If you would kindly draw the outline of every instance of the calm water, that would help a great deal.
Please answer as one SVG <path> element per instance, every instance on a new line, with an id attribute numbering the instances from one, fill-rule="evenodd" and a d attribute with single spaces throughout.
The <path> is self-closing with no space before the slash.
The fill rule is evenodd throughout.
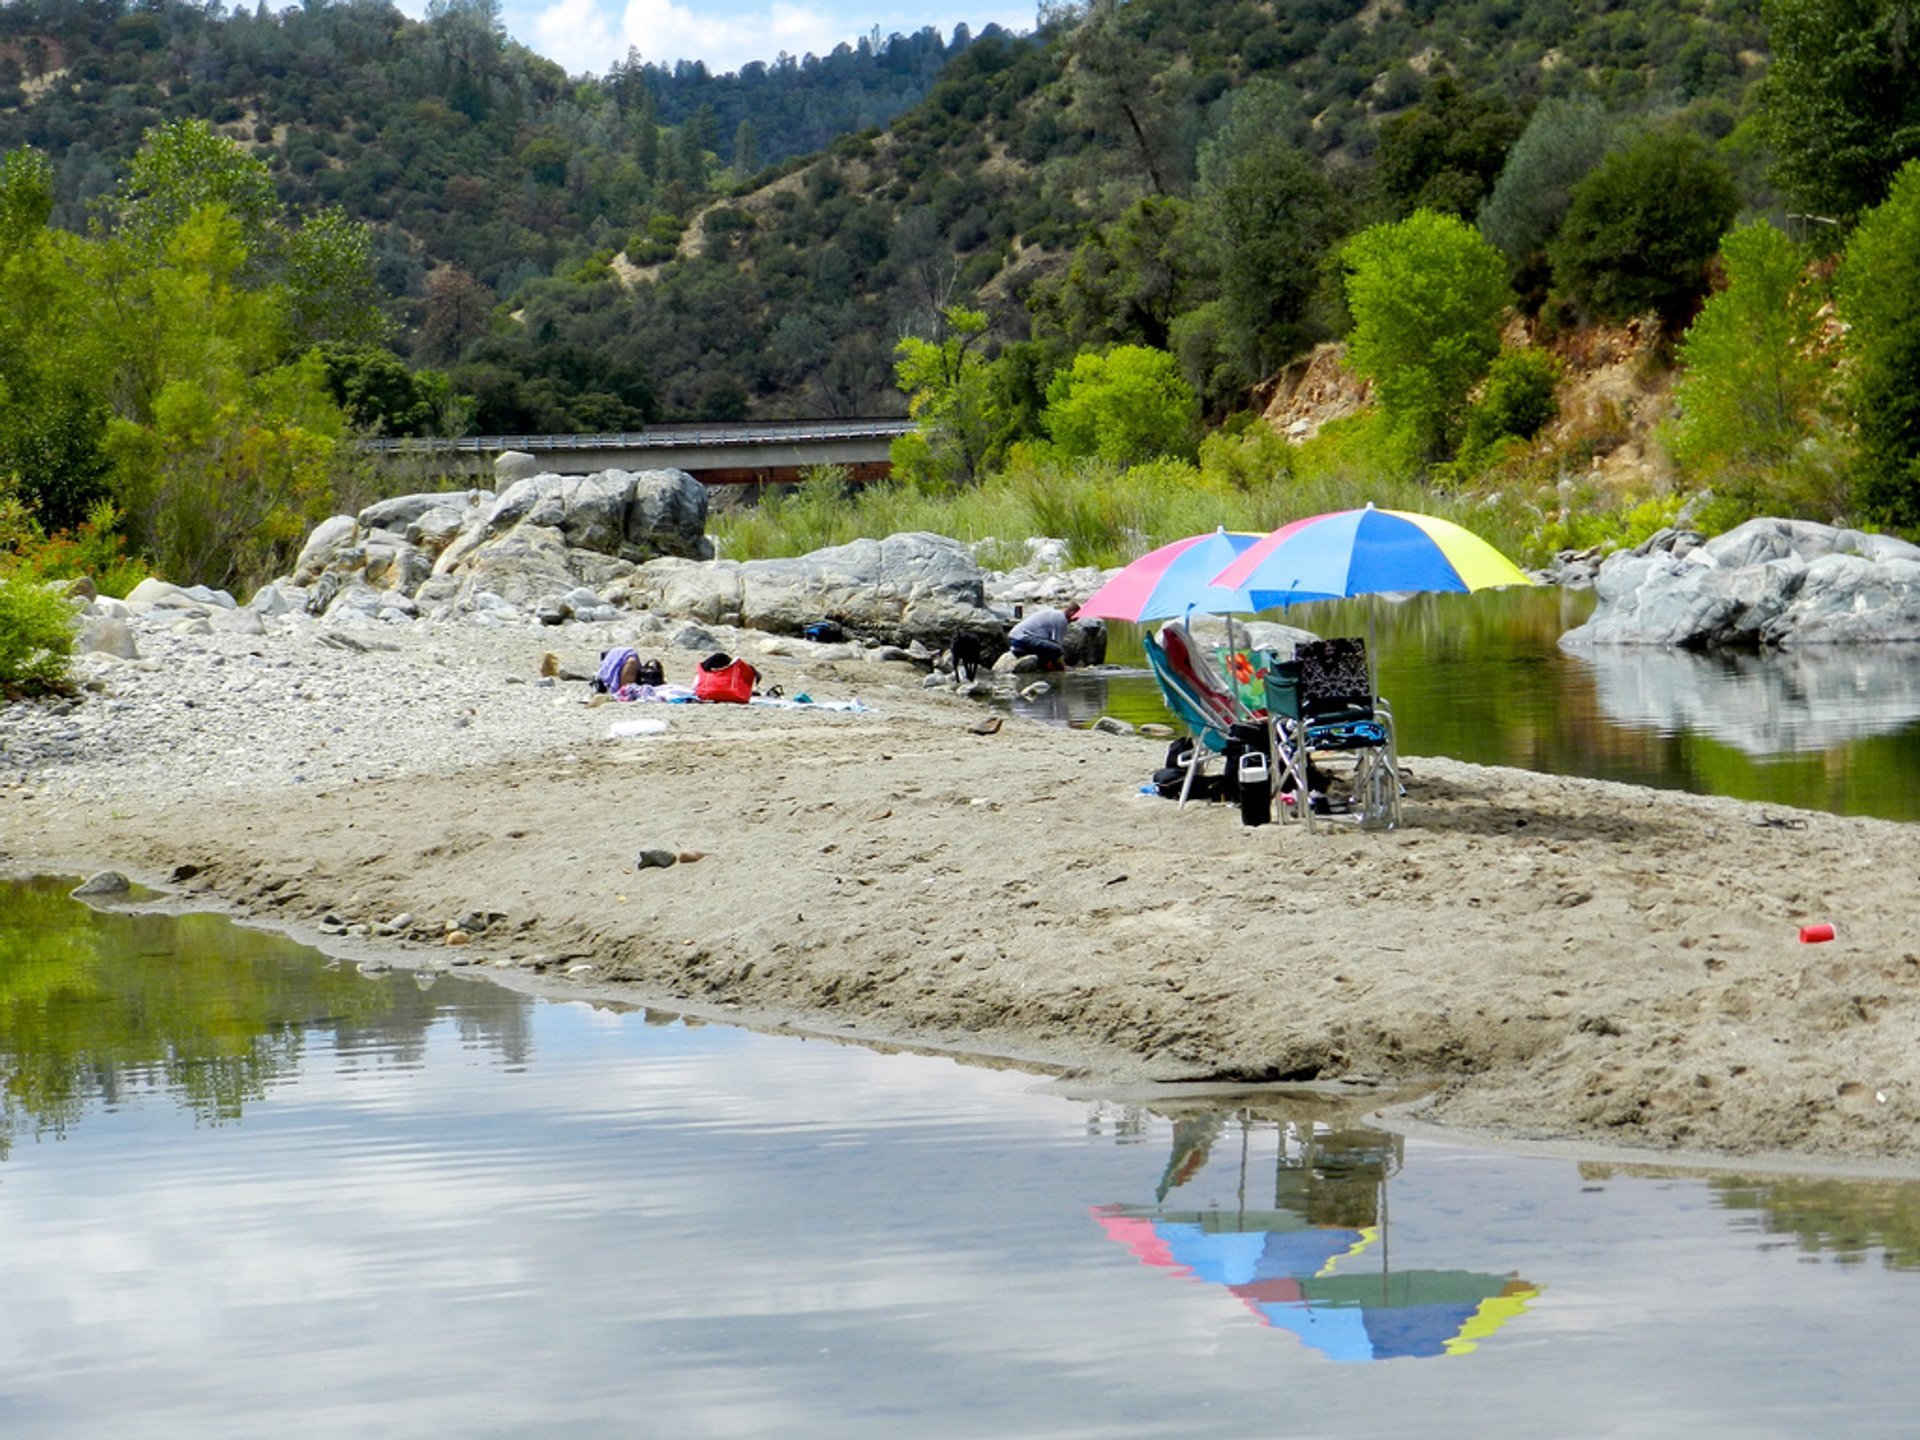
<path id="1" fill-rule="evenodd" d="M 1641 647 L 1601 647 L 1569 654 L 1557 639 L 1591 612 L 1592 594 L 1543 590 L 1468 596 L 1426 595 L 1400 605 L 1348 603 L 1296 607 L 1289 622 L 1325 635 L 1373 633 L 1381 690 L 1394 706 L 1403 752 L 1900 820 L 1920 819 L 1920 646 L 1816 647 L 1797 653 L 1709 657 Z M 1072 672 L 1053 694 L 1018 708 L 1061 723 L 1083 724 L 1105 713 L 1134 722 L 1168 719 L 1139 649 L 1137 626 L 1111 625 L 1109 655 L 1118 673 Z"/>
<path id="2" fill-rule="evenodd" d="M 1747 1181 L 1619 1171 L 1393 1138 L 1326 1101 L 1268 1095 L 1169 1110 L 1062 1096 L 1015 1072 L 689 1023 L 666 1015 L 536 1001 L 472 980 L 369 977 L 216 920 L 95 915 L 39 882 L 0 889 L 0 1436 L 40 1437 L 897 1436 L 1907 1436 L 1920 1394 L 1906 1338 L 1920 1293 L 1920 1189 L 1901 1183 Z"/>

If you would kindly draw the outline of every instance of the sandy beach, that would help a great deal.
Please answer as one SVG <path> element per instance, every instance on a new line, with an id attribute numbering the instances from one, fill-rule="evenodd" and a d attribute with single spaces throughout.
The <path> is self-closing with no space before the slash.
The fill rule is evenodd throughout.
<path id="1" fill-rule="evenodd" d="M 478 967 L 546 994 L 607 997 L 774 1026 L 993 1056 L 1090 1087 L 1325 1082 L 1423 1090 L 1398 1116 L 1496 1137 L 1920 1172 L 1920 828 L 1410 757 L 1403 828 L 1388 834 L 1243 824 L 1230 806 L 1177 806 L 1139 792 L 1165 741 L 1006 721 L 996 734 L 973 734 L 982 703 L 923 686 L 919 668 L 725 636 L 785 690 L 864 709 L 584 704 L 584 684 L 539 679 L 544 655 L 585 666 L 609 634 L 586 627 L 479 632 L 402 629 L 344 647 L 304 624 L 270 636 L 142 636 L 142 661 L 86 660 L 81 704 L 0 711 L 0 862 L 13 873 L 120 870 L 194 907 L 223 908 L 370 964 Z M 694 654 L 666 650 L 669 680 L 690 677 Z M 618 722 L 663 720 L 661 733 L 614 736 Z M 1832 943 L 1802 944 L 1802 924 L 1833 923 Z M 677 864 L 639 868 L 641 851 L 670 851 Z"/>

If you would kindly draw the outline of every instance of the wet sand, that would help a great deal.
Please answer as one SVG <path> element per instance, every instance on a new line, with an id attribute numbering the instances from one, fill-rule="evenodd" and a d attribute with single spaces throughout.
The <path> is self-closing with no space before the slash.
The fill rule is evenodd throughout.
<path id="1" fill-rule="evenodd" d="M 1139 792 L 1165 741 L 1073 731 L 1009 717 L 996 734 L 972 734 L 979 702 L 921 688 L 914 667 L 753 655 L 769 680 L 825 698 L 858 696 L 867 714 L 727 706 L 586 706 L 564 685 L 495 719 L 481 696 L 506 673 L 520 685 L 557 641 L 550 634 L 439 643 L 428 693 L 344 687 L 337 729 L 389 738 L 379 765 L 337 774 L 300 765 L 300 745 L 324 746 L 335 728 L 251 734 L 244 709 L 227 709 L 198 682 L 167 665 L 101 670 L 92 705 L 122 693 L 168 701 L 166 686 L 199 683 L 198 702 L 176 723 L 285 750 L 282 780 L 169 761 L 185 733 L 143 722 L 0 790 L 0 858 L 11 869 L 87 873 L 105 866 L 346 954 L 399 964 L 487 966 L 544 994 L 600 997 L 1002 1058 L 1083 1087 L 1335 1082 L 1423 1089 L 1407 1119 L 1512 1139 L 1920 1170 L 1920 828 L 1416 757 L 1409 759 L 1404 824 L 1396 833 L 1308 832 L 1296 823 L 1247 828 L 1227 805 L 1177 807 Z M 664 734 L 610 738 L 618 720 L 664 719 Z M 1800 926 L 1833 923 L 1826 945 L 1800 942 Z M 469 733 L 444 727 L 456 706 L 475 716 Z M 673 852 L 678 863 L 637 868 L 647 850 Z M 329 652 L 347 677 L 366 657 Z"/>

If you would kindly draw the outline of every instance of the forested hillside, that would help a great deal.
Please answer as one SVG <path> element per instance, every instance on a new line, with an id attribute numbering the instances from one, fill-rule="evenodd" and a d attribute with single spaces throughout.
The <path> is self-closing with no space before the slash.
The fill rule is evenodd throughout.
<path id="1" fill-rule="evenodd" d="M 1755 2 L 1678 7 L 1593 0 L 1487 0 L 1477 5 L 1149 0 L 1061 11 L 1036 41 L 926 33 L 718 76 L 630 56 L 602 77 L 570 78 L 504 36 L 492 0 L 446 0 L 421 24 L 374 0 L 270 12 L 73 0 L 19 0 L 0 8 L 0 149 L 32 144 L 56 161 L 56 223 L 77 229 L 149 127 L 165 119 L 204 118 L 269 163 L 282 201 L 299 211 L 332 204 L 373 226 L 380 285 L 392 296 L 396 347 L 410 363 L 450 369 L 483 431 L 602 428 L 654 419 L 895 410 L 892 345 L 903 332 L 928 334 L 946 304 L 985 304 L 1000 336 L 1023 339 L 1036 283 L 1056 277 L 1088 233 L 1142 199 L 1202 199 L 1232 191 L 1218 138 L 1236 110 L 1310 187 L 1331 173 L 1321 231 L 1431 203 L 1471 214 L 1540 99 L 1577 94 L 1619 114 L 1674 113 L 1717 142 L 1736 136 L 1764 42 Z M 1326 323 L 1252 322 L 1256 333 L 1190 339 L 1242 351 L 1208 364 L 1216 408 Z M 1050 323 L 1077 342 L 1100 335 L 1081 286 L 1036 297 Z M 753 174 L 794 144 L 826 144 L 836 126 L 850 132 L 825 159 L 779 179 Z M 1232 306 L 1242 278 L 1226 273 L 1159 300 L 1159 310 L 1214 294 Z M 1266 235 L 1260 248 L 1284 265 L 1285 243 Z M 1149 318 L 1144 338 L 1163 343 L 1164 322 Z"/>
<path id="2" fill-rule="evenodd" d="M 1033 526 L 1080 537 L 1088 559 L 1136 544 L 1196 494 L 1258 518 L 1343 489 L 1507 506 L 1498 524 L 1533 553 L 1671 520 L 1688 489 L 1713 492 L 1722 520 L 1757 506 L 1920 526 L 1920 189 L 1913 0 L 1477 0 L 1092 0 L 1050 11 L 1036 36 L 923 34 L 720 77 L 629 56 L 603 77 L 569 77 L 505 37 L 490 0 L 444 0 L 419 24 L 376 0 L 252 14 L 95 0 L 15 0 L 0 9 L 0 278 L 34 303 L 0 314 L 0 485 L 37 525 L 110 494 L 137 549 L 157 553 L 155 485 L 196 473 L 189 457 L 265 474 L 247 405 L 265 406 L 307 509 L 341 492 L 344 431 L 613 429 L 663 419 L 899 412 L 924 422 L 896 451 L 896 474 L 918 496 L 954 496 L 1010 476 Z M 1372 403 L 1297 447 L 1248 426 L 1281 373 L 1331 340 Z M 898 101 L 907 109 L 810 153 L 763 166 L 767 135 L 865 117 Z M 1599 462 L 1631 442 L 1645 494 L 1591 495 Z M 195 364 L 237 398 L 216 416 L 191 411 Z M 1612 374 L 1569 409 L 1569 381 L 1610 345 Z M 196 316 L 254 329 L 244 337 L 191 332 Z M 144 315 L 158 348 L 142 351 L 121 314 Z M 235 565 L 253 542 L 234 531 L 216 549 Z M 1644 415 L 1621 387 L 1672 397 Z M 184 305 L 195 286 L 229 309 Z"/>

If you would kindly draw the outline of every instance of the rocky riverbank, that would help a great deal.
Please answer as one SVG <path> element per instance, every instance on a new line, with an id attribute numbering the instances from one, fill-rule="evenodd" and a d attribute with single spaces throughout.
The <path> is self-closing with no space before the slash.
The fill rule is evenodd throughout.
<path id="1" fill-rule="evenodd" d="M 980 701 L 936 687 L 899 652 L 625 618 L 553 625 L 316 620 L 297 611 L 242 624 L 144 624 L 135 660 L 82 656 L 83 698 L 0 709 L 0 853 L 13 871 L 122 869 L 195 905 L 221 905 L 372 964 L 483 965 L 528 986 L 1007 1057 L 1096 1083 L 1341 1080 L 1432 1085 L 1419 1117 L 1514 1136 L 1913 1167 L 1920 1163 L 1920 829 L 1414 758 L 1403 830 L 1386 835 L 1244 827 L 1227 807 L 1176 807 L 1138 792 L 1164 746 L 1140 736 L 1064 731 L 1010 718 L 991 734 Z M 787 693 L 860 708 L 593 705 L 581 680 L 603 645 L 631 640 L 666 659 L 669 681 L 685 681 L 708 647 L 745 655 Z M 1803 945 L 1801 924 L 1832 921 L 1837 940 Z M 665 722 L 655 734 L 615 733 L 636 718 Z"/>

